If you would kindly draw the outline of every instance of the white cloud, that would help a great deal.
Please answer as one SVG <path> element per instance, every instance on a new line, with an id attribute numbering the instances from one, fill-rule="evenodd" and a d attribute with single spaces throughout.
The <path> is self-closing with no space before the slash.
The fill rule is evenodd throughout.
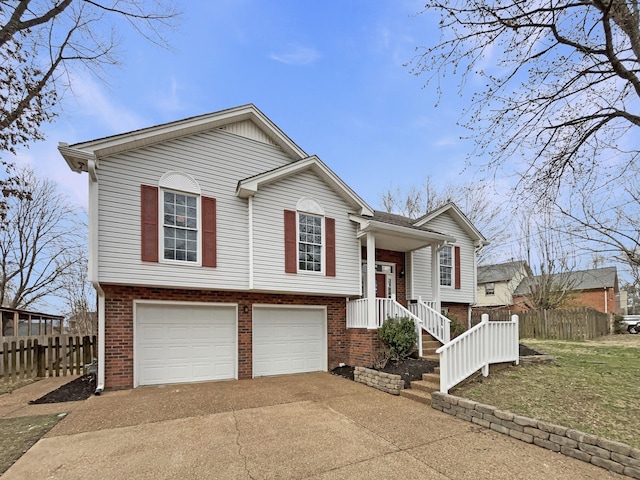
<path id="1" fill-rule="evenodd" d="M 112 133 L 118 133 L 137 129 L 145 125 L 144 119 L 134 112 L 129 110 L 124 106 L 113 101 L 111 96 L 104 89 L 104 87 L 92 79 L 82 75 L 72 78 L 73 94 L 81 115 L 88 115 Z"/>
<path id="2" fill-rule="evenodd" d="M 316 49 L 300 46 L 293 46 L 287 52 L 281 53 L 271 53 L 268 57 L 279 62 L 290 65 L 308 65 L 313 63 L 321 57 L 320 53 Z"/>

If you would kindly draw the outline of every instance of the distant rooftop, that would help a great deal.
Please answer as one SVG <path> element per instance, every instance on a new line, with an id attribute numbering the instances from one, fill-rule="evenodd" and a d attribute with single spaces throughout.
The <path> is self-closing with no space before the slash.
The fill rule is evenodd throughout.
<path id="1" fill-rule="evenodd" d="M 522 260 L 514 261 L 492 265 L 480 266 L 477 267 L 477 283 L 480 284 L 505 281 L 511 280 L 515 275 L 519 271 L 523 268 L 527 269 L 529 268 L 526 262 Z"/>

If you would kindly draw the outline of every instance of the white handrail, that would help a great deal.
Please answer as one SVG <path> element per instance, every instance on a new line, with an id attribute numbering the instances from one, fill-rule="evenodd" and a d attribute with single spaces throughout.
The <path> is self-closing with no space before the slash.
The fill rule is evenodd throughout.
<path id="1" fill-rule="evenodd" d="M 481 323 L 475 326 L 436 350 L 440 357 L 440 391 L 446 393 L 451 388 L 482 368 L 483 377 L 489 374 L 489 364 L 514 361 L 518 365 L 519 358 L 518 315 L 513 315 L 510 322 L 489 322 L 488 314 L 483 314 Z"/>
<path id="2" fill-rule="evenodd" d="M 436 302 L 424 302 L 420 299 L 415 303 L 409 303 L 409 310 L 416 316 L 422 320 L 422 328 L 443 344 L 450 342 L 450 320 L 432 307 L 429 303 L 434 304 Z"/>
<path id="3" fill-rule="evenodd" d="M 423 328 L 422 320 L 395 300 L 390 298 L 375 298 L 375 317 L 374 322 L 370 325 L 367 313 L 367 307 L 368 299 L 364 298 L 347 302 L 347 328 L 380 328 L 386 319 L 390 317 L 409 317 L 414 321 L 418 338 L 418 347 L 420 357 L 423 353 L 422 344 L 422 337 L 421 333 Z"/>

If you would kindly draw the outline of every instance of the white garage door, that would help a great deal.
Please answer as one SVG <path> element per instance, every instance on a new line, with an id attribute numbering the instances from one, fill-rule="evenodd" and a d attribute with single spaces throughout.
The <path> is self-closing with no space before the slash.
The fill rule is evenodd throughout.
<path id="1" fill-rule="evenodd" d="M 254 307 L 253 314 L 253 376 L 255 377 L 327 370 L 326 311 L 322 308 L 300 308 L 264 307 Z"/>
<path id="2" fill-rule="evenodd" d="M 134 378 L 135 386 L 171 383 L 182 383 L 236 378 L 236 305 L 221 306 L 178 304 L 136 304 L 135 359 L 136 370 Z"/>

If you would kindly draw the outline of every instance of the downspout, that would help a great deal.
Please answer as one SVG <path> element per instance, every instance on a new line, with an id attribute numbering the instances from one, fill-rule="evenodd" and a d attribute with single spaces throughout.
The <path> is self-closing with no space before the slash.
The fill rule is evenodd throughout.
<path id="1" fill-rule="evenodd" d="M 253 234 L 253 195 L 248 196 L 248 226 L 249 258 L 249 290 L 253 290 L 254 286 L 254 257 Z"/>
<path id="2" fill-rule="evenodd" d="M 607 293 L 608 289 L 607 287 L 604 287 L 604 301 L 605 313 L 609 314 L 608 309 L 608 297 Z"/>
<path id="3" fill-rule="evenodd" d="M 97 159 L 93 158 L 88 161 L 89 185 L 89 263 L 88 268 L 89 278 L 96 291 L 98 299 L 98 368 L 95 395 L 100 395 L 104 389 L 105 379 L 105 294 L 99 282 L 98 270 L 98 179 L 96 170 L 97 166 Z"/>

